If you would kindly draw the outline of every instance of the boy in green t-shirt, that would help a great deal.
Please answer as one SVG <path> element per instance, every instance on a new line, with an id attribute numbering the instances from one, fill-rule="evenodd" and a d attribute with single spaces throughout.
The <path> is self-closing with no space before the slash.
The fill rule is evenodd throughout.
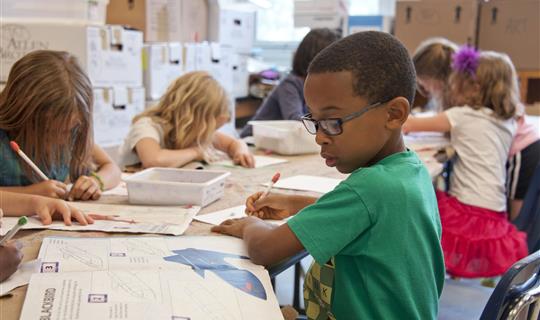
<path id="1" fill-rule="evenodd" d="M 243 219 L 226 221 L 212 230 L 244 238 L 251 258 L 255 263 L 270 265 L 305 249 L 316 259 L 306 277 L 304 292 L 307 317 L 313 319 L 437 319 L 438 301 L 444 280 L 444 265 L 440 242 L 441 230 L 435 195 L 428 172 L 415 153 L 405 149 L 400 128 L 407 118 L 415 91 L 415 71 L 407 52 L 401 43 L 389 34 L 370 31 L 351 35 L 322 50 L 311 63 L 305 83 L 305 97 L 311 113 L 303 118 L 304 125 L 315 137 L 328 166 L 335 166 L 341 173 L 350 173 L 349 177 L 330 192 L 318 199 L 273 193 L 261 199 L 261 192 L 247 198 L 247 212 L 253 216 Z M 258 218 L 269 219 L 284 218 L 294 215 L 287 223 L 279 227 L 266 223 Z"/>

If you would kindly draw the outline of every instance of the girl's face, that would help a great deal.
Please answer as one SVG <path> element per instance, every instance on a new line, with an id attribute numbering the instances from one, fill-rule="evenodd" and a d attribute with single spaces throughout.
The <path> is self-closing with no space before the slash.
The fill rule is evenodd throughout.
<path id="1" fill-rule="evenodd" d="M 443 81 L 434 79 L 432 78 L 418 77 L 417 82 L 419 91 L 422 95 L 436 99 L 440 99 L 442 96 L 444 85 Z"/>

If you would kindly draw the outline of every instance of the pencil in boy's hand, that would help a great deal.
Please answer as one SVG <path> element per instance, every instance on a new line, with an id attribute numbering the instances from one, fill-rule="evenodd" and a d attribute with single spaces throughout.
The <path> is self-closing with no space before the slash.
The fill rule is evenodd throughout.
<path id="1" fill-rule="evenodd" d="M 49 180 L 49 179 L 32 161 L 27 155 L 23 152 L 15 141 L 10 141 L 10 145 L 13 150 L 14 151 L 35 171 L 44 181 Z"/>
<path id="2" fill-rule="evenodd" d="M 11 239 L 21 227 L 25 225 L 28 221 L 27 217 L 26 216 L 22 216 L 24 217 L 19 218 L 17 224 L 1 239 L 0 240 L 0 245 L 2 245 Z"/>
<path id="3" fill-rule="evenodd" d="M 264 198 L 268 195 L 274 184 L 278 181 L 280 177 L 280 173 L 278 171 L 272 178 L 272 179 L 270 183 L 265 190 L 259 199 L 260 200 Z"/>

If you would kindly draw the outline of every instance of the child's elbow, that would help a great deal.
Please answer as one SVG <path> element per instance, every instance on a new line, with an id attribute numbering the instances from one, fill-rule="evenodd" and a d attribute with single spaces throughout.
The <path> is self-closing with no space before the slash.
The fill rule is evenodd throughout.
<path id="1" fill-rule="evenodd" d="M 275 263 L 272 258 L 270 254 L 271 250 L 268 250 L 268 247 L 262 244 L 258 243 L 252 243 L 248 245 L 248 254 L 252 262 L 258 265 L 260 265 L 267 266 L 272 264 Z"/>
<path id="2" fill-rule="evenodd" d="M 158 167 L 167 167 L 167 166 L 158 155 L 154 155 L 156 156 L 141 158 L 141 164 L 144 169 Z"/>

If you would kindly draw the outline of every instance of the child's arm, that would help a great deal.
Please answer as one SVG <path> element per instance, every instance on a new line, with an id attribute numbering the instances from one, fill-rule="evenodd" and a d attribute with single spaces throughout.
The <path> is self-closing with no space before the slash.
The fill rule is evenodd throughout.
<path id="1" fill-rule="evenodd" d="M 297 213 L 304 208 L 316 202 L 318 198 L 298 195 L 288 195 L 276 193 L 272 193 L 261 199 L 260 198 L 263 192 L 257 192 L 246 199 L 246 215 L 253 216 L 263 219 L 273 219 L 278 220 L 287 218 Z"/>
<path id="2" fill-rule="evenodd" d="M 94 145 L 92 156 L 94 161 L 98 167 L 96 174 L 102 179 L 104 189 L 107 190 L 111 189 L 115 187 L 120 183 L 121 179 L 121 170 L 106 152 L 98 145 Z"/>
<path id="3" fill-rule="evenodd" d="M 292 231 L 287 224 L 276 226 L 266 223 L 259 219 L 254 217 L 248 217 L 242 219 L 232 220 L 228 220 L 218 226 L 213 227 L 212 231 L 226 234 L 241 238 L 243 238 L 247 246 L 248 253 L 252 261 L 257 264 L 268 266 L 276 263 L 301 251 L 304 247 Z"/>
<path id="4" fill-rule="evenodd" d="M 0 191 L 5 191 L 9 192 L 27 194 L 32 195 L 36 195 L 54 198 L 64 198 L 67 193 L 67 185 L 62 182 L 54 180 L 48 180 L 26 186 L 0 187 Z"/>
<path id="5" fill-rule="evenodd" d="M 97 166 L 97 171 L 87 176 L 80 176 L 74 184 L 68 196 L 69 200 L 79 199 L 82 200 L 96 200 L 100 198 L 102 190 L 110 189 L 116 186 L 120 182 L 121 172 L 119 168 L 109 156 L 105 152 L 102 148 L 95 144 L 92 151 L 92 159 Z"/>
<path id="6" fill-rule="evenodd" d="M 198 161 L 203 160 L 203 153 L 201 149 L 197 147 L 193 147 L 179 150 L 162 149 L 157 141 L 151 138 L 143 138 L 136 143 L 135 150 L 144 168 L 157 167 L 180 167 L 192 161 Z"/>
<path id="7" fill-rule="evenodd" d="M 93 219 L 77 209 L 68 205 L 65 201 L 61 200 L 48 198 L 35 195 L 30 195 L 8 192 L 4 192 L 0 191 L 0 206 L 6 216 L 38 215 L 44 225 L 52 224 L 51 223 L 53 219 L 62 219 L 66 225 L 71 225 L 73 219 L 77 221 L 82 225 L 93 224 Z"/>
<path id="8" fill-rule="evenodd" d="M 233 159 L 234 163 L 242 165 L 243 167 L 254 168 L 255 162 L 253 155 L 249 151 L 248 147 L 244 141 L 236 139 L 218 131 L 214 135 L 213 144 L 215 148 L 222 151 L 226 153 Z"/>
<path id="9" fill-rule="evenodd" d="M 409 116 L 402 128 L 404 133 L 413 132 L 424 131 L 447 132 L 451 131 L 451 125 L 449 120 L 445 113 L 441 113 L 437 115 L 432 117 L 417 117 Z"/>

